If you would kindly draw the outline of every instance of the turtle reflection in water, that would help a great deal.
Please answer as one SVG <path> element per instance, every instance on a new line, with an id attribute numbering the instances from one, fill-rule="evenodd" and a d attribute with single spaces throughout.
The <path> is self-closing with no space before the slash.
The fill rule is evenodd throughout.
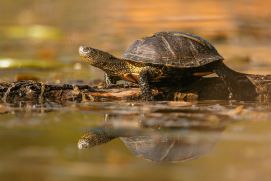
<path id="1" fill-rule="evenodd" d="M 106 84 L 114 84 L 119 80 L 124 80 L 139 84 L 143 99 L 148 100 L 153 100 L 152 88 L 161 86 L 162 85 L 167 87 L 172 86 L 185 87 L 200 79 L 202 76 L 214 73 L 216 73 L 227 85 L 234 99 L 250 99 L 257 96 L 257 93 L 255 87 L 246 74 L 239 73 L 227 67 L 223 62 L 223 58 L 209 42 L 198 36 L 186 33 L 178 32 L 158 32 L 151 36 L 140 39 L 135 41 L 124 54 L 124 58 L 118 58 L 106 52 L 96 49 L 90 47 L 82 46 L 79 49 L 79 53 L 82 58 L 90 64 L 103 70 L 106 74 Z M 243 90 L 245 86 L 246 91 Z"/>
<path id="2" fill-rule="evenodd" d="M 144 121 L 141 116 L 122 115 L 118 115 L 109 115 L 103 127 L 92 128 L 79 139 L 78 144 L 79 149 L 88 148 L 108 142 L 116 138 L 120 138 L 131 152 L 132 152 L 137 156 L 142 157 L 145 159 L 157 162 L 178 162 L 196 158 L 210 151 L 218 140 L 222 131 L 224 130 L 225 126 L 224 121 L 213 120 L 208 116 L 199 117 L 197 116 L 193 117 L 191 115 L 187 117 L 183 116 L 169 115 L 161 118 L 159 125 L 156 124 L 158 117 L 150 115 L 144 116 Z M 138 127 L 127 128 L 127 124 L 127 123 L 133 125 L 136 121 L 138 123 Z M 126 125 L 123 127 L 119 125 Z"/>

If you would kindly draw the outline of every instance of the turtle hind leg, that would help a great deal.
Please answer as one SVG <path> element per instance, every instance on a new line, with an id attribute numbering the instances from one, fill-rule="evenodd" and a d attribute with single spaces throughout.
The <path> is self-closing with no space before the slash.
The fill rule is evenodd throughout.
<path id="1" fill-rule="evenodd" d="M 106 87 L 110 87 L 110 85 L 115 85 L 116 84 L 119 79 L 120 81 L 120 78 L 119 77 L 110 75 L 105 73 L 104 78 Z"/>
<path id="2" fill-rule="evenodd" d="M 151 86 L 150 82 L 156 74 L 155 72 L 156 71 L 149 67 L 145 67 L 140 73 L 139 79 L 138 83 L 141 90 L 142 99 L 146 101 L 153 101 L 154 99 L 154 97 L 151 90 Z"/>

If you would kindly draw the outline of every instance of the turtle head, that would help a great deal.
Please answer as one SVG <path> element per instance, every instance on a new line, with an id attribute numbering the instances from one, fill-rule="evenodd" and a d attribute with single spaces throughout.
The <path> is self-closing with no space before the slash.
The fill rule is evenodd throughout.
<path id="1" fill-rule="evenodd" d="M 110 134 L 110 132 L 106 132 L 108 131 L 102 127 L 98 127 L 96 128 L 92 128 L 81 137 L 78 142 L 78 148 L 81 149 L 89 148 L 103 144 L 108 142 L 117 137 L 115 136 Z"/>
<path id="2" fill-rule="evenodd" d="M 106 52 L 93 48 L 85 46 L 80 46 L 79 49 L 79 54 L 83 59 L 84 60 L 94 66 L 100 67 L 98 66 L 102 64 L 103 64 L 112 60 L 112 55 Z"/>

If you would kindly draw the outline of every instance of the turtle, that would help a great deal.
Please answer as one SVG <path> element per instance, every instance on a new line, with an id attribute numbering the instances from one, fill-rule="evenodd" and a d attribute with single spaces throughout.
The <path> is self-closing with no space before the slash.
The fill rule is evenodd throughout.
<path id="1" fill-rule="evenodd" d="M 161 162 L 172 162 L 183 161 L 199 157 L 212 149 L 220 138 L 220 136 L 230 123 L 233 118 L 231 114 L 222 113 L 217 110 L 224 110 L 225 106 L 217 107 L 217 105 L 211 106 L 206 106 L 206 104 L 202 104 L 191 107 L 180 104 L 171 107 L 172 103 L 168 102 L 147 105 L 143 102 L 133 106 L 137 111 L 135 109 L 131 110 L 128 103 L 122 103 L 118 104 L 118 108 L 109 106 L 103 107 L 104 111 L 104 120 L 98 125 L 88 128 L 84 134 L 78 140 L 77 145 L 79 149 L 90 149 L 97 146 L 105 144 L 117 139 L 120 139 L 131 152 L 136 155 L 152 161 Z M 137 109 L 142 107 L 142 105 L 147 106 L 146 109 L 142 110 Z M 191 102 L 185 105 L 192 105 Z"/>
<path id="2" fill-rule="evenodd" d="M 188 113 L 186 116 L 183 111 L 186 109 L 179 109 L 180 112 L 176 112 L 163 117 L 157 121 L 157 117 L 151 112 L 149 113 L 145 112 L 143 120 L 141 114 L 130 114 L 114 113 L 106 114 L 104 122 L 102 125 L 88 129 L 88 131 L 83 134 L 78 141 L 78 149 L 89 149 L 112 141 L 119 138 L 132 153 L 137 156 L 142 157 L 145 159 L 157 162 L 178 162 L 196 158 L 210 151 L 219 139 L 221 134 L 225 128 L 225 124 L 222 118 L 218 117 L 218 121 L 214 123 L 210 117 L 210 116 L 199 117 L 197 113 Z M 187 118 L 194 120 L 193 123 L 187 123 Z M 206 111 L 205 113 L 210 112 L 211 111 Z"/>
<path id="3" fill-rule="evenodd" d="M 184 87 L 191 84 L 206 75 L 216 73 L 227 85 L 234 98 L 240 97 L 240 92 L 242 92 L 242 84 L 252 84 L 245 74 L 237 72 L 226 66 L 223 62 L 224 58 L 220 55 L 213 45 L 206 40 L 196 35 L 180 32 L 157 32 L 152 35 L 136 40 L 124 53 L 123 58 L 118 58 L 107 52 L 87 46 L 79 46 L 79 53 L 82 58 L 91 65 L 101 69 L 105 72 L 105 79 L 106 85 L 115 84 L 119 80 L 124 80 L 139 84 L 141 91 L 142 98 L 148 101 L 155 100 L 152 91 L 153 87 L 162 85 L 167 86 L 177 86 Z M 252 92 L 256 94 L 251 96 L 251 90 L 249 95 L 245 95 L 246 98 L 258 95 L 253 89 Z M 247 86 L 253 88 L 253 86 Z"/>
<path id="4" fill-rule="evenodd" d="M 208 135 L 209 131 L 201 132 L 198 131 L 196 135 L 194 130 L 190 130 L 188 129 L 184 131 L 180 130 L 173 133 L 171 132 L 169 133 L 156 130 L 148 134 L 138 133 L 134 130 L 133 132 L 130 130 L 122 130 L 123 133 L 125 131 L 129 133 L 116 135 L 119 130 L 111 130 L 108 128 L 97 127 L 91 129 L 87 132 L 82 135 L 82 136 L 78 141 L 78 149 L 89 149 L 94 147 L 100 145 L 110 142 L 114 139 L 119 138 L 132 153 L 137 156 L 151 161 L 158 162 L 177 162 L 189 160 L 197 158 L 204 154 L 208 153 L 215 145 L 217 141 L 218 141 L 223 130 L 219 129 L 210 131 L 212 134 L 211 138 L 210 136 L 206 137 L 206 133 Z"/>

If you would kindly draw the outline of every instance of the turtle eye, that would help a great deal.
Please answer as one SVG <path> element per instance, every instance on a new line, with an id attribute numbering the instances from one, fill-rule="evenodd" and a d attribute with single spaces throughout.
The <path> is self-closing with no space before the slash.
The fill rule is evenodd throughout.
<path id="1" fill-rule="evenodd" d="M 79 49 L 80 52 L 86 52 L 88 49 L 88 47 L 84 46 L 80 46 Z"/>
<path id="2" fill-rule="evenodd" d="M 89 53 L 89 48 L 85 46 L 80 46 L 79 48 L 79 52 L 81 55 L 85 55 Z"/>

